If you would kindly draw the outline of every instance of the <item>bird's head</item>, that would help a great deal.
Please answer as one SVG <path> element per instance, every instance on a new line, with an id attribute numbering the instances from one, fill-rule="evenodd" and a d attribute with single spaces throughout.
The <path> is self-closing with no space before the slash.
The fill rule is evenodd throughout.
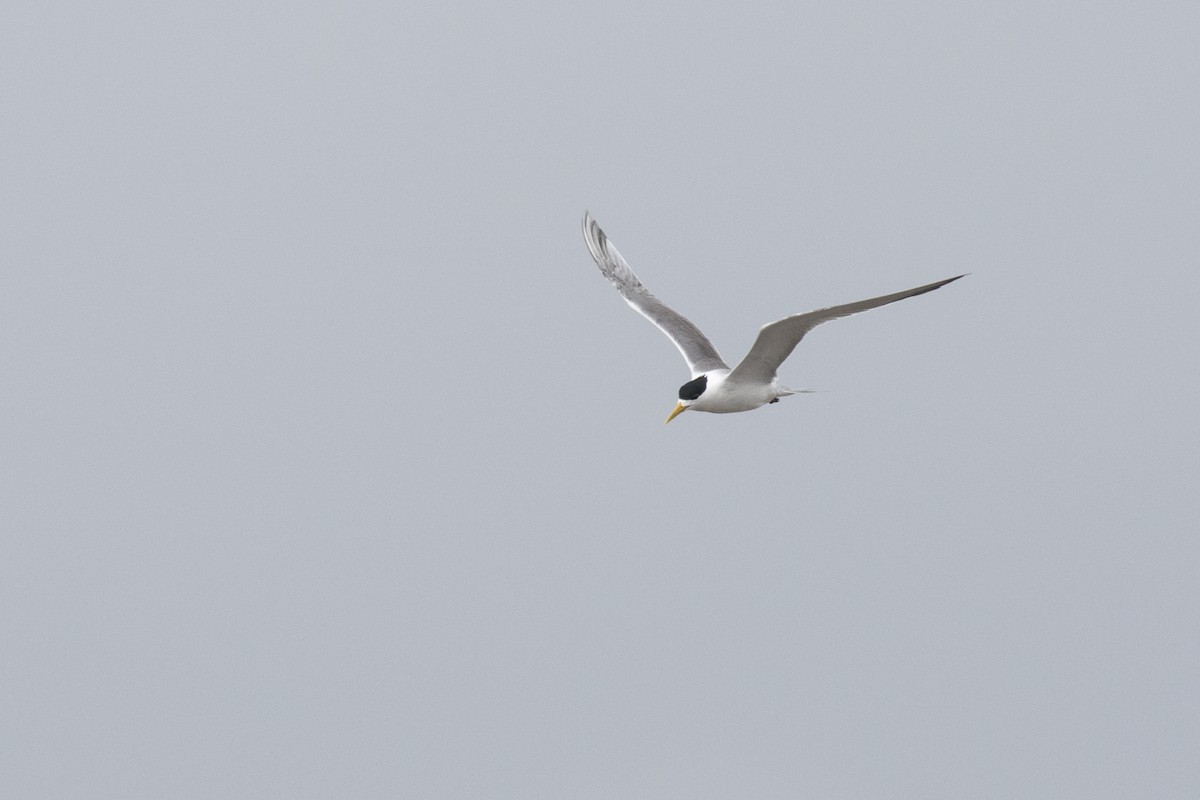
<path id="1" fill-rule="evenodd" d="M 694 404 L 697 399 L 701 397 L 707 388 L 708 377 L 705 373 L 682 385 L 679 390 L 679 401 L 675 408 L 667 418 L 666 423 L 668 423 L 678 415 Z"/>

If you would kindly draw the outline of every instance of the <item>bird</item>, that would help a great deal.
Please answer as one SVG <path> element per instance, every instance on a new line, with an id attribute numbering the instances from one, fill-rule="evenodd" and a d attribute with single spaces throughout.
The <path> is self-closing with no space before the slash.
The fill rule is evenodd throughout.
<path id="1" fill-rule="evenodd" d="M 685 317 L 661 301 L 645 287 L 591 215 L 585 211 L 583 219 L 583 234 L 590 253 L 602 273 L 614 286 L 630 306 L 657 326 L 681 352 L 691 372 L 691 379 L 679 388 L 678 401 L 666 420 L 665 425 L 687 410 L 715 413 L 729 413 L 749 411 L 777 402 L 780 398 L 812 390 L 790 389 L 779 383 L 776 372 L 805 335 L 819 324 L 930 292 L 966 276 L 960 275 L 895 293 L 789 316 L 762 326 L 752 347 L 739 364 L 731 369 L 702 331 Z"/>

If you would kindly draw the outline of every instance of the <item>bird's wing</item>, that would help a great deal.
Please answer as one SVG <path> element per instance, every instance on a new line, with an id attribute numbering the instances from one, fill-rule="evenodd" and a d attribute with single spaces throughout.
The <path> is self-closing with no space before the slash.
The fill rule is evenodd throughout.
<path id="1" fill-rule="evenodd" d="M 728 382 L 770 383 L 775 377 L 777 369 L 810 330 L 823 322 L 851 315 L 911 297 L 932 291 L 962 277 L 961 275 L 923 286 L 887 295 L 795 315 L 766 325 L 761 328 L 754 344 L 747 355 L 729 375 Z"/>
<path id="2" fill-rule="evenodd" d="M 648 319 L 669 337 L 683 355 L 689 366 L 693 378 L 714 369 L 728 369 L 727 365 L 705 335 L 690 321 L 666 305 L 646 289 L 589 213 L 585 213 L 583 220 L 583 232 L 588 247 L 601 272 L 618 290 L 630 306 Z"/>

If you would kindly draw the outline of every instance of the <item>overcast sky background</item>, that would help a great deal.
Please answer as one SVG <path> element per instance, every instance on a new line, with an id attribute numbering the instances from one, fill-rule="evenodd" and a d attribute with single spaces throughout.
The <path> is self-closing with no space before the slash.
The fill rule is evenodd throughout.
<path id="1" fill-rule="evenodd" d="M 37 2 L 8 7 L 0 33 L 0 204 L 0 794 L 51 798 L 1104 798 L 1200 796 L 1200 415 L 1200 191 L 1200 6 L 1193 2 L 408 4 Z M 688 414 L 662 426 L 688 371 L 672 345 L 621 301 L 590 260 L 578 226 L 589 208 L 648 286 L 704 329 L 729 361 L 739 360 L 765 321 L 971 272 L 941 291 L 818 328 L 780 372 L 784 384 L 822 389 L 743 415 Z"/>

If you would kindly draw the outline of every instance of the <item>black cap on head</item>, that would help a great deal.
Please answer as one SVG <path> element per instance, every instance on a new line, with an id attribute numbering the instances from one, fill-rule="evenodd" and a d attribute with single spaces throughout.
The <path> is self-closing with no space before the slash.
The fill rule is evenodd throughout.
<path id="1" fill-rule="evenodd" d="M 706 390 L 707 379 L 707 375 L 702 375 L 681 386 L 679 390 L 679 398 L 683 401 L 691 401 L 697 399 Z"/>

